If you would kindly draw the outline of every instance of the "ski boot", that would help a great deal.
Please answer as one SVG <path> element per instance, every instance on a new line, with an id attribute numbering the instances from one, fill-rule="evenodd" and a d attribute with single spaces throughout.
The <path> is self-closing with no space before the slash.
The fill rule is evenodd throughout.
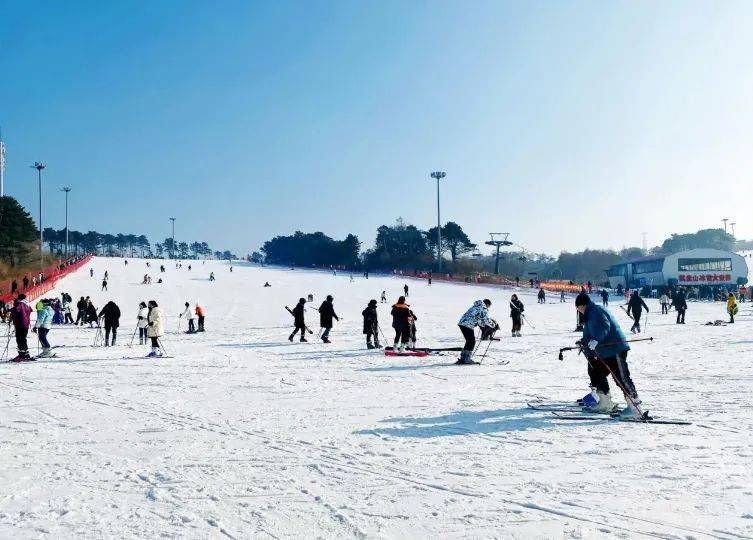
<path id="1" fill-rule="evenodd" d="M 305 342 L 309 342 L 308 341 L 305 337 L 302 336 L 300 339 L 301 344 L 302 343 Z"/>
<path id="2" fill-rule="evenodd" d="M 586 407 L 583 408 L 584 412 L 587 412 L 603 414 L 610 414 L 614 411 L 617 406 L 613 402 L 609 393 L 604 393 L 600 391 L 597 391 L 598 401 L 595 405 Z"/>
<path id="3" fill-rule="evenodd" d="M 288 339 L 289 339 L 290 342 L 293 342 L 294 338 L 294 334 L 291 334 Z"/>
<path id="4" fill-rule="evenodd" d="M 151 351 L 147 356 L 153 358 L 158 357 L 162 357 L 163 355 L 160 349 L 155 347 L 153 347 Z"/>
<path id="5" fill-rule="evenodd" d="M 41 352 L 38 356 L 38 358 L 46 358 L 53 357 L 54 355 L 50 348 L 42 348 Z"/>
<path id="6" fill-rule="evenodd" d="M 456 365 L 472 365 L 477 363 L 472 360 L 472 352 L 467 350 L 462 350 L 460 357 L 456 363 Z"/>
<path id="7" fill-rule="evenodd" d="M 593 388 L 590 392 L 577 401 L 578 404 L 585 407 L 590 407 L 594 406 L 599 402 L 595 394 L 595 390 Z"/>
<path id="8" fill-rule="evenodd" d="M 19 352 L 19 354 L 15 357 L 9 360 L 9 362 L 16 362 L 14 363 L 30 361 L 35 360 L 27 353 L 29 352 Z"/>
<path id="9" fill-rule="evenodd" d="M 638 409 L 642 403 L 640 399 L 637 395 L 631 400 L 626 398 L 627 405 L 619 414 L 619 418 L 636 419 L 642 419 L 645 413 L 643 413 Z"/>
<path id="10" fill-rule="evenodd" d="M 376 347 L 369 341 L 367 341 L 367 349 L 373 349 Z"/>

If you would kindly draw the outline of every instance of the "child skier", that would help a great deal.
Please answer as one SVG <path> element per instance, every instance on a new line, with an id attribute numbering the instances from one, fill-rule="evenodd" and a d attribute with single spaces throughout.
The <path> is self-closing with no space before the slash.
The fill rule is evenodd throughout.
<path id="1" fill-rule="evenodd" d="M 146 303 L 142 301 L 139 305 L 139 310 L 137 316 L 137 325 L 139 337 L 139 344 L 144 346 L 147 342 L 148 335 L 147 330 L 149 325 L 147 320 L 149 311 Z"/>
<path id="2" fill-rule="evenodd" d="M 363 332 L 366 336 L 366 344 L 368 349 L 381 348 L 378 332 L 378 324 L 377 301 L 373 299 L 369 301 L 369 302 L 366 308 L 362 311 L 363 321 Z M 372 344 L 372 336 L 374 339 L 374 344 Z"/>
<path id="3" fill-rule="evenodd" d="M 37 319 L 33 331 L 37 333 L 40 342 L 42 347 L 42 352 L 37 356 L 41 358 L 51 357 L 55 355 L 51 352 L 51 347 L 47 338 L 48 333 L 51 328 L 54 315 L 54 311 L 50 305 L 50 300 L 44 299 L 37 303 Z"/>
<path id="4" fill-rule="evenodd" d="M 734 317 L 738 312 L 738 304 L 734 294 L 730 292 L 727 299 L 727 311 L 730 317 L 729 323 L 734 323 Z"/>
<path id="5" fill-rule="evenodd" d="M 188 321 L 188 329 L 187 333 L 191 334 L 196 333 L 195 324 L 195 313 L 191 308 L 189 302 L 184 303 L 185 308 L 183 312 L 179 314 L 179 318 L 186 317 Z"/>
<path id="6" fill-rule="evenodd" d="M 491 301 L 487 299 L 475 301 L 471 308 L 468 309 L 459 321 L 458 325 L 465 340 L 465 343 L 460 356 L 456 364 L 461 365 L 477 364 L 472 359 L 473 352 L 475 348 L 475 327 L 479 325 L 482 329 L 492 326 L 492 321 L 489 317 L 488 313 L 488 309 L 491 305 Z"/>

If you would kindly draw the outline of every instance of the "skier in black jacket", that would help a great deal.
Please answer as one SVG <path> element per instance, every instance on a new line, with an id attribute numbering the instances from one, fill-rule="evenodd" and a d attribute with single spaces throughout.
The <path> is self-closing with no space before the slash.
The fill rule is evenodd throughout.
<path id="1" fill-rule="evenodd" d="M 649 312 L 648 306 L 640 296 L 637 290 L 632 293 L 632 294 L 627 306 L 627 314 L 633 318 L 634 322 L 630 332 L 639 333 L 641 332 L 640 321 L 642 314 L 642 310 L 644 309 Z"/>
<path id="2" fill-rule="evenodd" d="M 334 310 L 333 303 L 333 297 L 329 294 L 319 308 L 320 318 L 320 325 L 324 330 L 321 336 L 322 341 L 325 343 L 330 343 L 328 337 L 333 325 L 333 318 L 339 321 L 339 318 Z"/>
<path id="3" fill-rule="evenodd" d="M 685 324 L 685 313 L 687 309 L 687 303 L 685 293 L 683 289 L 679 289 L 674 295 L 670 307 L 674 306 L 677 312 L 677 317 L 676 324 Z"/>
<path id="4" fill-rule="evenodd" d="M 295 328 L 293 332 L 289 337 L 289 341 L 293 341 L 295 334 L 300 330 L 301 334 L 300 339 L 301 342 L 307 342 L 306 337 L 305 339 L 306 327 L 304 317 L 305 310 L 304 307 L 306 302 L 305 298 L 300 298 L 298 304 L 293 308 L 292 312 L 294 319 Z"/>
<path id="5" fill-rule="evenodd" d="M 603 307 L 607 307 L 609 303 L 609 293 L 605 290 L 607 289 L 602 289 L 601 291 L 602 303 Z"/>
<path id="6" fill-rule="evenodd" d="M 118 306 L 113 301 L 109 301 L 102 309 L 99 314 L 99 319 L 104 319 L 105 335 L 105 340 L 104 345 L 106 346 L 110 345 L 114 346 L 116 341 L 117 328 L 119 327 L 119 320 L 121 313 Z M 109 338 L 111 332 L 112 334 L 112 340 L 110 344 Z"/>
<path id="7" fill-rule="evenodd" d="M 366 344 L 368 349 L 381 348 L 378 332 L 378 324 L 377 301 L 373 299 L 369 301 L 368 306 L 362 311 L 363 321 L 363 332 L 366 336 Z M 372 335 L 374 339 L 374 344 L 372 344 Z"/>
<path id="8" fill-rule="evenodd" d="M 520 331 L 522 327 L 522 314 L 524 310 L 524 305 L 518 298 L 516 294 L 513 294 L 509 303 L 511 310 L 510 316 L 512 319 L 512 337 L 521 337 Z"/>
<path id="9" fill-rule="evenodd" d="M 86 299 L 82 296 L 76 305 L 77 309 L 77 316 L 76 320 L 74 324 L 77 325 L 84 325 L 86 317 L 85 316 L 87 305 Z"/>

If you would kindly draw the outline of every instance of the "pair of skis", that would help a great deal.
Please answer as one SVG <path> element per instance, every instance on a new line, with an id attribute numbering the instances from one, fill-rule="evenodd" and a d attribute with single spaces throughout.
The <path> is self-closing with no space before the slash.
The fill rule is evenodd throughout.
<path id="1" fill-rule="evenodd" d="M 620 411 L 616 410 L 609 414 L 592 412 L 583 409 L 582 405 L 572 404 L 559 404 L 549 405 L 541 403 L 534 403 L 528 402 L 528 407 L 534 410 L 548 412 L 557 418 L 562 420 L 583 421 L 613 421 L 652 424 L 679 425 L 692 425 L 692 422 L 677 420 L 665 420 L 652 417 L 646 412 L 642 418 L 618 416 Z"/>

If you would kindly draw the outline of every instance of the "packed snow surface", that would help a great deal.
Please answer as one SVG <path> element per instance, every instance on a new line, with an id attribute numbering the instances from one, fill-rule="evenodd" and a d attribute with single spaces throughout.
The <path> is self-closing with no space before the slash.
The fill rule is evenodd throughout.
<path id="1" fill-rule="evenodd" d="M 726 318 L 723 303 L 690 303 L 686 326 L 674 325 L 674 314 L 661 315 L 654 299 L 643 336 L 655 336 L 655 342 L 635 344 L 629 358 L 634 379 L 646 407 L 657 417 L 692 420 L 693 426 L 645 425 L 598 421 L 567 421 L 525 405 L 533 399 L 566 404 L 587 393 L 586 361 L 572 352 L 560 363 L 556 350 L 576 341 L 573 299 L 562 305 L 554 294 L 541 306 L 527 289 L 521 292 L 529 321 L 521 338 L 509 338 L 509 290 L 378 276 L 350 278 L 348 274 L 252 267 L 195 261 L 179 270 L 168 261 L 165 275 L 152 263 L 153 285 L 142 285 L 145 261 L 97 258 L 92 279 L 87 267 L 61 281 L 56 292 L 91 296 L 98 309 L 112 298 L 124 312 L 116 348 L 93 347 L 96 329 L 55 326 L 49 336 L 59 358 L 0 365 L 0 538 L 646 538 L 753 538 L 753 343 L 750 304 L 743 304 L 736 324 L 709 328 L 701 323 Z M 455 355 L 395 359 L 365 348 L 361 311 L 385 289 L 391 304 L 379 304 L 380 328 L 391 336 L 389 307 L 401 292 L 407 282 L 421 346 L 462 345 L 456 321 L 475 299 L 491 298 L 491 314 L 503 324 L 502 341 L 493 343 L 481 366 L 454 367 Z M 284 309 L 311 292 L 316 307 L 331 293 L 339 316 L 328 346 L 317 340 L 318 313 L 308 308 L 307 321 L 314 331 L 310 344 L 288 343 L 292 319 Z M 167 315 L 164 346 L 171 358 L 146 359 L 147 347 L 127 347 L 135 326 L 138 301 L 156 299 Z M 184 301 L 197 302 L 206 310 L 206 334 L 178 333 Z M 613 297 L 611 309 L 627 330 L 630 322 Z M 109 270 L 109 292 L 99 291 L 104 270 Z"/>

